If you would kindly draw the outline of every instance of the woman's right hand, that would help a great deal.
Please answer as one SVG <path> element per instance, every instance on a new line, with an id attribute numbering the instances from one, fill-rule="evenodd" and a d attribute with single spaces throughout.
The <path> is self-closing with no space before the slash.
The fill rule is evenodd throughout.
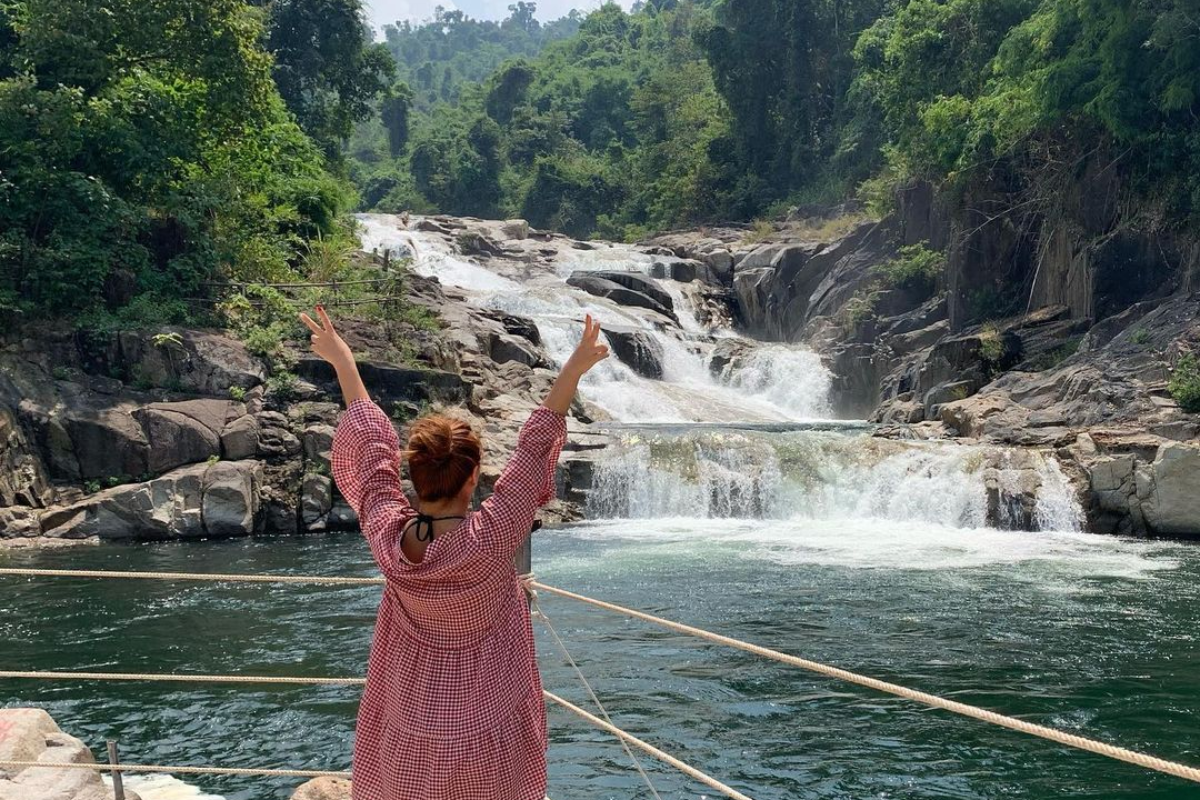
<path id="1" fill-rule="evenodd" d="M 316 310 L 322 323 L 315 322 L 307 313 L 300 313 L 300 320 L 312 331 L 311 344 L 313 352 L 331 364 L 337 369 L 354 364 L 353 353 L 337 332 L 323 306 L 317 305 Z"/>
<path id="2" fill-rule="evenodd" d="M 582 339 L 564 365 L 562 372 L 577 377 L 581 377 L 589 371 L 597 364 L 609 356 L 609 348 L 605 345 L 598 342 L 602 327 L 588 314 L 585 319 L 585 325 Z"/>

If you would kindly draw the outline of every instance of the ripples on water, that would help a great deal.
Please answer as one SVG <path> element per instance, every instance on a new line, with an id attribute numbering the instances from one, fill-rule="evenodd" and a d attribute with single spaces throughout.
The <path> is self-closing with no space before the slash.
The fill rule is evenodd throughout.
<path id="1" fill-rule="evenodd" d="M 536 550 L 536 569 L 546 581 L 890 680 L 1186 762 L 1200 763 L 1200 660 L 1196 646 L 1200 561 L 1189 547 L 1073 534 L 1025 534 L 874 523 L 749 523 L 668 519 L 591 524 L 543 533 Z M 542 603 L 620 724 L 762 800 L 789 798 L 1181 798 L 1197 796 L 1181 782 L 812 676 L 552 597 Z M 355 676 L 363 671 L 378 589 L 4 578 L 0 622 L 4 668 Z M 6 682 L 3 704 L 45 706 L 67 730 L 94 745 L 118 737 L 127 759 L 166 763 L 341 769 L 348 767 L 357 692 L 352 688 L 260 687 Z M 0 555 L 4 564 L 49 567 L 370 575 L 369 554 L 357 536 L 126 546 Z M 552 708 L 551 795 L 557 798 L 641 798 L 644 792 L 615 742 Z M 286 797 L 296 782 L 204 778 L 200 787 L 231 800 Z M 546 687 L 583 702 L 572 675 L 543 638 L 539 642 Z M 666 798 L 704 797 L 695 783 L 654 766 L 655 780 Z"/>

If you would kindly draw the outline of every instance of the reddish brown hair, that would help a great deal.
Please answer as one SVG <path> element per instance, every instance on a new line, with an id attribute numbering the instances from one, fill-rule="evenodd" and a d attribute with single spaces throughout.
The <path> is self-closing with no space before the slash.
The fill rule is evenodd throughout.
<path id="1" fill-rule="evenodd" d="M 415 421 L 411 426 L 405 456 L 408 462 L 410 476 L 419 500 L 434 502 L 455 497 L 471 477 L 481 462 L 481 440 L 465 421 L 442 415 L 431 415 Z"/>

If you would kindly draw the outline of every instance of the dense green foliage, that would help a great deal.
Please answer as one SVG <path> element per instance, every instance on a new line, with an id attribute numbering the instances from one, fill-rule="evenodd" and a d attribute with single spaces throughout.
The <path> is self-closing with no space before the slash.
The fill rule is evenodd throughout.
<path id="1" fill-rule="evenodd" d="M 352 0 L 282 0 L 262 10 L 239 0 L 0 0 L 0 304 L 29 313 L 106 315 L 109 323 L 178 321 L 189 313 L 184 299 L 202 293 L 204 282 L 222 279 L 265 280 L 292 275 L 308 239 L 340 235 L 339 215 L 349 204 L 348 186 L 327 171 L 322 153 L 296 121 L 297 117 L 321 137 L 337 137 L 372 107 L 369 65 L 355 78 L 345 63 L 332 66 L 294 48 L 276 61 L 266 49 L 268 39 L 281 37 L 280 28 L 264 28 L 263 21 L 310 2 L 324 11 L 334 4 L 350 12 L 359 52 L 363 49 L 361 10 Z M 307 105 L 290 113 L 273 80 L 285 67 L 302 74 L 299 93 Z M 328 53 L 354 54 L 354 41 Z"/>
<path id="2" fill-rule="evenodd" d="M 501 22 L 472 19 L 459 10 L 437 9 L 433 19 L 422 25 L 403 20 L 383 27 L 384 44 L 393 56 L 399 71 L 399 78 L 414 89 L 416 103 L 424 110 L 440 102 L 456 101 L 463 83 L 481 83 L 498 67 L 511 58 L 536 56 L 546 44 L 571 36 L 579 29 L 583 15 L 576 11 L 561 19 L 544 25 L 535 18 L 536 3 L 519 0 L 510 8 L 510 16 Z"/>
<path id="3" fill-rule="evenodd" d="M 361 132 L 352 149 L 365 203 L 383 210 L 438 210 L 488 216 L 521 215 L 537 226 L 556 228 L 581 236 L 597 233 L 621 238 L 672 221 L 696 221 L 725 214 L 736 181 L 713 152 L 728 144 L 728 119 L 703 53 L 692 38 L 703 13 L 686 2 L 668 9 L 652 5 L 631 16 L 612 4 L 590 14 L 573 37 L 547 44 L 539 57 L 511 59 L 480 83 L 464 86 L 453 102 L 439 102 L 409 121 L 408 152 L 393 161 L 383 135 Z"/>
<path id="4" fill-rule="evenodd" d="M 368 207 L 527 216 L 531 222 L 577 234 L 636 235 L 647 230 L 717 219 L 749 219 L 789 203 L 828 202 L 860 194 L 884 207 L 896 184 L 918 178 L 963 191 L 1001 176 L 1014 204 L 1046 212 L 1087 167 L 1112 171 L 1160 222 L 1182 221 L 1200 212 L 1200 15 L 1194 0 L 726 0 L 714 4 L 652 0 L 630 15 L 610 4 L 592 13 L 569 39 L 523 49 L 524 5 L 505 23 L 476 23 L 453 11 L 427 27 L 389 27 L 387 39 L 414 99 L 405 106 L 403 147 L 387 148 L 381 127 L 355 139 L 356 173 Z M 484 76 L 482 68 L 504 51 L 493 42 L 507 30 L 509 59 Z"/>

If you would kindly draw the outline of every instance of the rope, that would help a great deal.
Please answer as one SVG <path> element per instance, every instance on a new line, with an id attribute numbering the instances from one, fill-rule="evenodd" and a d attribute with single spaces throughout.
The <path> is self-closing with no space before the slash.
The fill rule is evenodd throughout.
<path id="1" fill-rule="evenodd" d="M 674 631 L 738 649 L 789 665 L 951 712 L 1104 756 L 1200 783 L 1200 769 L 1061 731 L 898 685 L 710 632 L 655 616 L 546 585 L 536 581 L 531 584 L 537 589 L 655 624 Z"/>
<path id="2" fill-rule="evenodd" d="M 536 594 L 531 587 L 534 579 L 532 575 L 522 576 L 522 583 L 531 588 L 527 589 L 533 611 L 542 621 L 556 643 L 560 651 L 568 662 L 607 723 L 612 726 L 612 720 L 603 704 L 546 615 L 539 605 Z M 656 800 L 662 800 L 651 779 L 625 740 L 618 737 L 620 744 Z"/>
<path id="3" fill-rule="evenodd" d="M 298 678 L 278 676 L 192 675 L 176 675 L 160 673 L 123 673 L 0 671 L 0 679 L 146 681 L 153 682 L 201 682 L 269 684 L 273 683 L 321 685 L 363 685 L 366 679 L 345 677 L 329 678 Z M 543 689 L 543 697 L 578 713 L 590 722 L 617 735 L 623 744 L 627 741 L 711 787 L 727 793 L 729 797 L 750 799 L 679 760 L 600 719 Z M 187 767 L 150 767 L 121 765 L 121 771 L 194 772 L 208 772 L 213 774 L 284 775 L 307 776 L 307 771 L 238 770 L 219 768 Z M 0 761 L 0 768 L 12 766 L 53 768 L 61 765 L 36 762 L 14 762 Z M 331 776 L 349 778 L 349 773 L 314 773 L 309 777 Z M 76 767 L 110 769 L 107 765 L 84 765 Z M 631 757 L 641 770 L 636 758 L 630 753 Z"/>
<path id="4" fill-rule="evenodd" d="M 94 763 L 49 763 L 33 761 L 0 761 L 0 768 L 20 770 L 28 768 L 53 769 L 83 769 L 107 772 L 123 772 L 197 774 L 241 776 L 302 777 L 308 778 L 327 777 L 350 779 L 352 773 L 333 771 L 249 768 L 209 767 L 197 766 L 121 764 L 117 765 Z"/>
<path id="5" fill-rule="evenodd" d="M 184 683 L 199 682 L 210 683 L 282 684 L 305 685 L 337 685 L 348 686 L 365 684 L 365 678 L 336 677 L 332 678 L 315 677 L 258 676 L 181 674 L 111 673 L 83 672 L 17 671 L 0 671 L 0 679 L 77 680 L 176 682 Z"/>
<path id="6" fill-rule="evenodd" d="M 698 781 L 736 800 L 753 800 L 753 799 L 731 787 L 658 749 L 642 740 L 608 723 L 583 709 L 548 691 L 543 691 L 546 698 L 581 717 L 596 727 L 607 731 L 681 771 Z"/>
<path id="7" fill-rule="evenodd" d="M 386 581 L 383 577 L 364 578 L 325 576 L 302 576 L 206 573 L 155 572 L 46 569 L 0 568 L 0 575 L 44 577 L 121 578 L 178 581 L 198 581 L 305 584 L 350 585 L 382 585 Z"/>
<path id="8" fill-rule="evenodd" d="M 533 580 L 530 587 L 661 626 L 674 631 L 745 651 L 785 664 L 1006 728 L 1056 742 L 1060 744 L 1200 783 L 1200 769 L 1028 722 L 990 711 L 781 652 L 547 585 Z M 271 583 L 310 583 L 334 585 L 378 585 L 386 582 L 383 578 L 350 578 L 346 577 L 136 572 L 74 570 L 18 569 L 0 568 L 0 575 L 154 579 L 172 580 Z"/>

